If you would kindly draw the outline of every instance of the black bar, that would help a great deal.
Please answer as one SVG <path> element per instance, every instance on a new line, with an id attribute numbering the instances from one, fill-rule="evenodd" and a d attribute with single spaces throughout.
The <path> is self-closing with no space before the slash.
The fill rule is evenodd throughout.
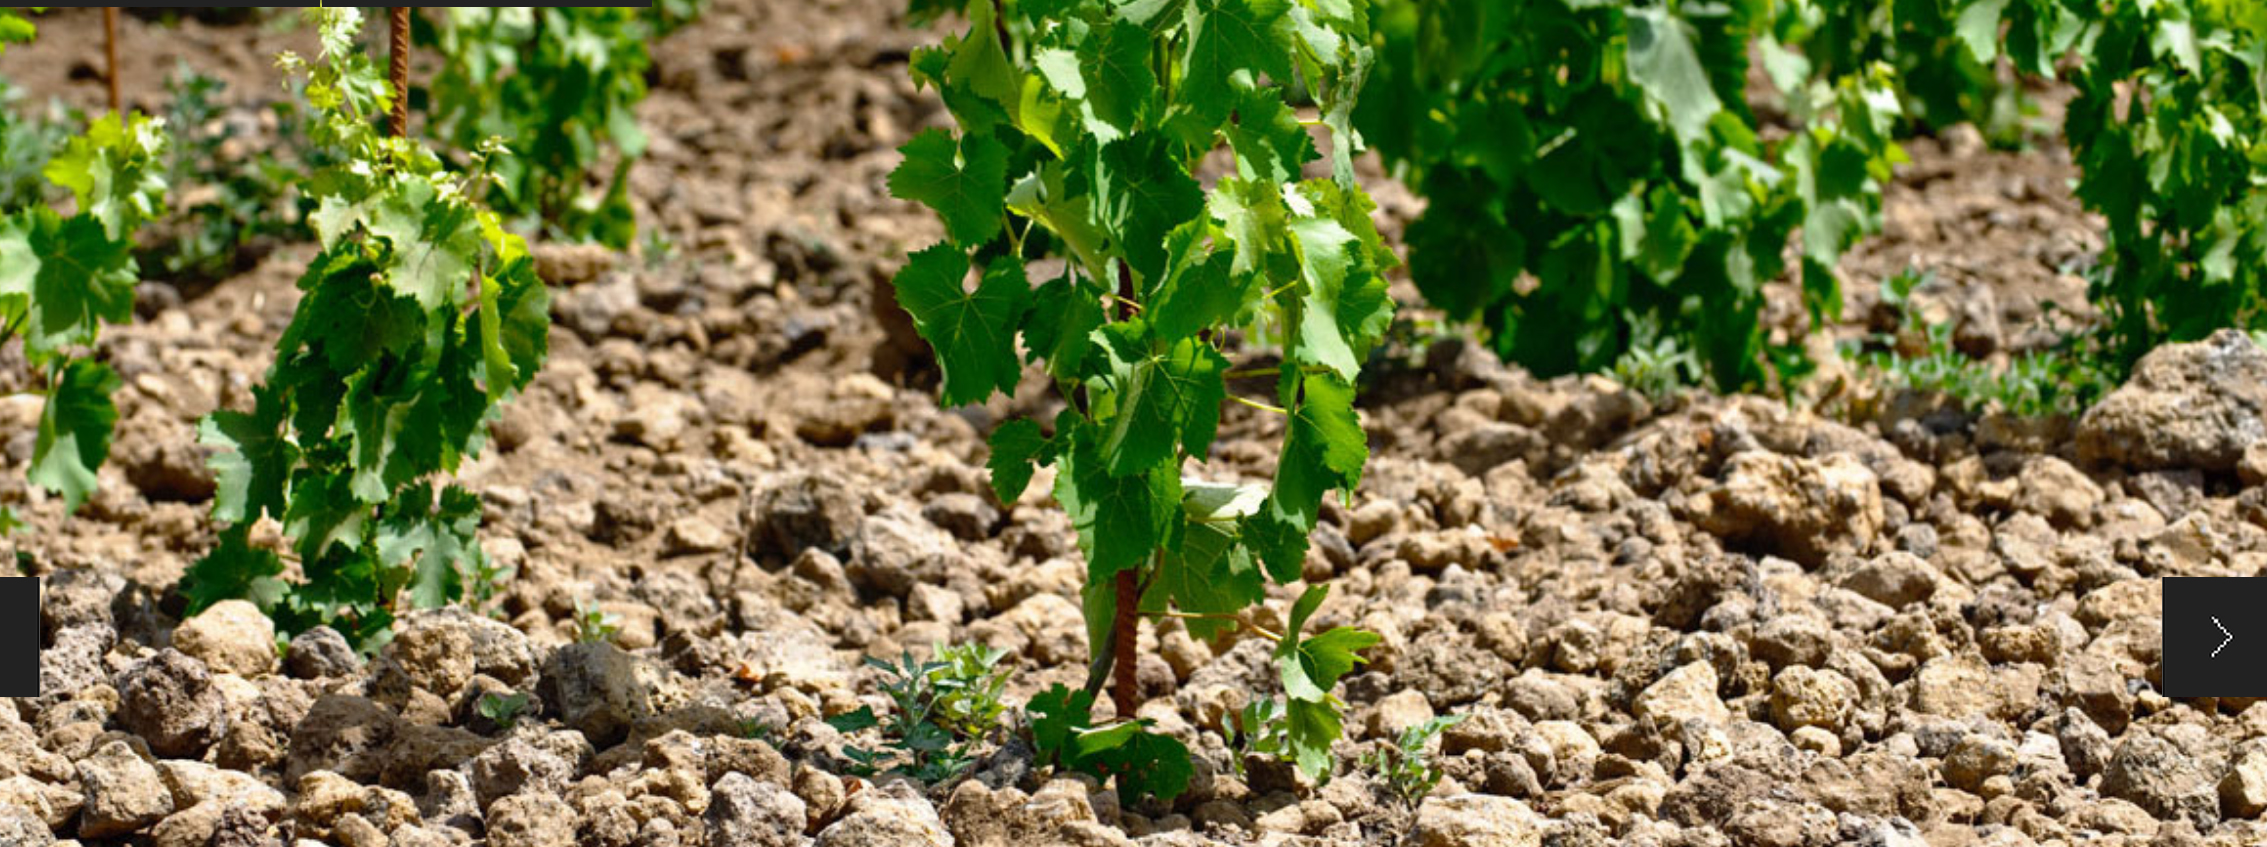
<path id="1" fill-rule="evenodd" d="M 2267 697 L 2267 579 L 2248 577 L 2171 577 L 2162 579 L 2163 693 L 2171 697 Z"/>
<path id="2" fill-rule="evenodd" d="M 33 577 L 0 577 L 0 697 L 36 697 L 40 695 L 40 663 L 41 617 L 40 610 L 41 580 Z"/>

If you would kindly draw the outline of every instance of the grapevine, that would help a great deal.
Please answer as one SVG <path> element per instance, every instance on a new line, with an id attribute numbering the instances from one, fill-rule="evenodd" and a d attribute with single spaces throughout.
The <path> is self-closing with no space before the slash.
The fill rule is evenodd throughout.
<path id="1" fill-rule="evenodd" d="M 218 450 L 210 461 L 219 481 L 212 514 L 227 525 L 213 551 L 193 565 L 180 587 L 193 612 L 223 598 L 248 596 L 292 633 L 319 624 L 332 626 L 366 649 L 384 642 L 400 594 L 416 607 L 433 607 L 461 596 L 467 574 L 482 571 L 486 561 L 476 537 L 481 511 L 476 496 L 446 478 L 485 444 L 484 428 L 507 398 L 529 382 L 547 354 L 548 294 L 535 275 L 524 243 L 473 198 L 484 173 L 452 177 L 435 154 L 413 140 L 382 135 L 373 123 L 393 105 L 395 93 L 355 41 L 362 19 L 356 10 L 333 8 L 307 12 L 320 31 L 322 51 L 312 64 L 287 53 L 277 63 L 289 75 L 305 74 L 307 95 L 318 114 L 310 129 L 314 143 L 337 154 L 340 164 L 322 169 L 307 183 L 319 206 L 312 219 L 322 248 L 298 284 L 304 295 L 249 410 L 217 410 L 200 426 L 200 441 Z M 282 555 L 253 544 L 251 528 L 264 516 L 278 521 L 291 549 Z M 298 579 L 286 579 L 285 556 L 297 564 Z M 500 156 L 500 146 L 488 144 L 481 156 Z"/>
<path id="2" fill-rule="evenodd" d="M 1492 4 L 1436 0 L 1388 0 L 1380 4 L 1378 91 L 1363 100 L 1359 124 L 1430 204 L 1407 232 L 1414 280 L 1432 305 L 1485 326 L 1496 350 L 1540 375 L 1607 370 L 1633 350 L 1674 357 L 1680 350 L 1696 353 L 1719 388 L 1763 385 L 1774 362 L 1784 377 L 1803 368 L 1799 343 L 1770 339 L 1760 323 L 1764 284 L 1783 272 L 1782 250 L 1799 229 L 1801 296 L 1814 326 L 1839 318 L 1841 298 L 1835 266 L 1842 251 L 1879 224 L 1881 186 L 1904 155 L 1889 137 L 1899 110 L 1890 68 L 1875 64 L 1833 81 L 1812 81 L 1801 57 L 1786 53 L 1774 74 L 1788 90 L 1798 131 L 1784 141 L 1765 144 L 1745 103 L 1747 45 L 1773 23 L 1770 5 L 1694 6 L 1559 2 Z"/>
<path id="3" fill-rule="evenodd" d="M 434 137 L 468 150 L 488 137 L 502 137 L 516 156 L 488 163 L 498 180 L 491 197 L 500 212 L 511 218 L 535 218 L 555 236 L 596 240 L 617 248 L 627 247 L 637 235 L 628 193 L 628 171 L 648 143 L 634 111 L 647 94 L 648 43 L 687 21 L 699 6 L 679 1 L 653 9 L 544 7 L 452 8 L 446 26 L 434 27 L 435 45 L 444 61 L 431 85 Z M 591 195 L 585 185 L 599 168 L 610 166 L 603 193 Z"/>
<path id="4" fill-rule="evenodd" d="M 1186 772 L 1186 748 L 1139 726 L 1133 668 L 1138 616 L 1179 616 L 1197 637 L 1221 636 L 1276 583 L 1298 582 L 1323 497 L 1356 487 L 1369 450 L 1353 402 L 1355 380 L 1393 315 L 1382 272 L 1393 261 L 1370 220 L 1371 201 L 1352 178 L 1352 111 L 1372 56 L 1367 4 L 1293 0 L 1197 0 L 1185 4 L 1076 2 L 996 5 L 982 0 L 965 5 L 967 29 L 912 57 L 915 80 L 938 90 L 961 131 L 925 130 L 906 144 L 889 189 L 938 212 L 947 240 L 914 253 L 893 281 L 897 298 L 940 360 L 944 403 L 960 405 L 1015 391 L 1027 361 L 1046 374 L 1069 406 L 1053 420 L 1009 419 L 990 436 L 992 485 L 1002 501 L 1016 501 L 1042 466 L 1055 469 L 1054 496 L 1071 516 L 1088 568 L 1083 602 L 1093 662 L 1084 692 L 1059 692 L 1049 707 L 1052 738 L 1080 737 L 1057 764 L 1117 776 L 1126 793 L 1171 796 L 1185 783 L 1133 774 Z M 1327 590 L 1313 585 L 1297 601 L 1276 649 L 1292 758 L 1313 776 L 1327 777 L 1342 706 L 1330 691 L 1378 636 L 1346 627 L 1302 633 Z M 1284 416 L 1284 438 L 1272 486 L 1214 481 L 1200 475 L 1228 401 Z M 1279 344 L 1281 365 L 1244 368 L 1258 380 L 1230 382 L 1241 340 Z M 1307 164 L 1321 160 L 1309 127 L 1328 128 L 1330 178 L 1302 178 Z M 1198 179 L 1199 162 L 1224 148 L 1235 167 L 1208 187 Z M 1118 723 L 1093 726 L 1087 708 L 1107 680 Z M 1063 271 L 1034 288 L 1028 274 L 1045 258 L 1061 258 Z M 1265 400 L 1241 394 L 1253 382 L 1273 385 Z"/>
<path id="5" fill-rule="evenodd" d="M 140 269 L 133 253 L 135 232 L 165 211 L 164 153 L 168 140 L 162 120 L 136 115 L 123 118 L 114 113 L 95 120 L 84 135 L 71 138 L 42 171 L 48 180 L 71 193 L 77 210 L 68 217 L 42 202 L 9 211 L 0 223 L 0 344 L 20 336 L 26 360 L 43 380 L 45 397 L 29 472 L 30 481 L 62 497 L 67 511 L 75 511 L 96 488 L 96 470 L 107 457 L 118 412 L 111 396 L 122 383 L 110 366 L 92 355 L 102 325 L 129 322 Z M 0 526 L 12 526 L 17 519 L 0 508 Z"/>
<path id="6" fill-rule="evenodd" d="M 2223 327 L 2267 328 L 2267 276 L 2253 258 L 2267 248 L 2267 144 L 2267 105 L 2261 102 L 2267 63 L 2267 8 L 2255 3 L 2193 2 L 2095 4 L 2039 0 L 1966 0 L 1957 36 L 1979 59 L 2005 58 L 2027 74 L 2064 74 L 2079 92 L 2067 109 L 2064 130 L 2081 173 L 2075 190 L 2080 201 L 2109 224 L 2104 270 L 2088 293 L 2105 314 L 2104 353 L 2125 368 L 2162 342 L 2198 340 Z M 2078 62 L 2057 62 L 2075 51 Z"/>

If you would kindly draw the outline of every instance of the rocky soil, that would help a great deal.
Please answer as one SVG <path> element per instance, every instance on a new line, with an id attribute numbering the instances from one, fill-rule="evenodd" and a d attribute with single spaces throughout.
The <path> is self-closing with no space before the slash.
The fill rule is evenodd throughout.
<path id="1" fill-rule="evenodd" d="M 186 621 L 173 583 L 213 541 L 197 417 L 244 404 L 292 307 L 304 251 L 282 250 L 253 271 L 105 338 L 123 376 L 120 434 L 99 496 L 70 519 L 21 482 L 37 408 L 0 400 L 0 498 L 31 520 L 13 543 L 47 584 L 42 698 L 0 702 L 0 844 L 709 845 L 1736 845 L 2256 844 L 2267 838 L 2267 712 L 2246 701 L 2162 697 L 2158 576 L 2256 574 L 2267 561 L 2267 354 L 2235 333 L 2155 353 L 2127 386 L 2075 421 L 1975 416 L 1929 398 L 1893 397 L 1857 421 L 1754 397 L 1652 400 L 1598 378 L 1538 381 L 1454 337 L 1392 351 L 1363 410 L 1375 457 L 1350 508 L 1329 508 L 1306 574 L 1337 585 L 1319 624 L 1359 624 L 1386 637 L 1341 692 L 1351 707 L 1338 775 L 1319 786 L 1263 760 L 1234 775 L 1221 717 L 1274 684 L 1263 639 L 1199 642 L 1169 623 L 1143 635 L 1144 716 L 1197 751 L 1197 780 L 1178 802 L 1123 804 L 1103 786 L 1034 769 L 1030 749 L 1005 729 L 964 780 L 934 787 L 845 777 L 844 739 L 821 718 L 885 702 L 860 658 L 974 640 L 1010 651 L 1012 701 L 1084 675 L 1079 560 L 1068 521 L 1040 492 L 1000 504 L 985 486 L 983 433 L 1003 407 L 939 410 L 928 365 L 883 290 L 905 250 L 937 237 L 936 224 L 883 190 L 897 143 L 944 116 L 903 74 L 908 49 L 928 36 L 904 29 L 885 0 L 797 3 L 729 1 L 658 49 L 651 155 L 634 174 L 646 221 L 675 245 L 634 258 L 547 246 L 542 270 L 557 286 L 552 364 L 494 428 L 493 450 L 464 474 L 487 502 L 487 550 L 518 571 L 491 610 L 418 612 L 367 660 L 325 629 L 277 641 L 256 609 L 227 602 Z M 1882 327 L 1872 283 L 1910 265 L 1938 273 L 1919 305 L 1961 325 L 1964 351 L 1994 357 L 2047 344 L 2049 305 L 2082 306 L 2080 271 L 2100 237 L 2068 197 L 2063 153 L 1989 154 L 1956 133 L 1911 145 L 1916 159 L 1890 193 L 1888 232 L 1850 257 L 1852 334 Z M 1448 775 L 1429 799 L 1404 805 L 1357 761 L 1403 728 L 1441 714 L 1464 714 L 1433 754 Z M 39 94 L 94 101 L 65 38 L 11 50 L 0 70 Z M 1232 408 L 1203 473 L 1224 478 L 1268 470 L 1276 422 Z M 622 620 L 614 642 L 575 643 L 573 617 L 588 602 Z M 529 693 L 529 714 L 507 728 L 478 710 L 483 694 Z M 1416 210 L 1406 194 L 1380 184 L 1389 232 Z M 231 91 L 260 97 L 259 61 L 217 66 L 251 75 Z M 0 394 L 14 389 L 21 362 L 0 350 Z M 127 34 L 159 41 L 170 31 L 130 18 Z M 62 12 L 50 33 L 85 26 L 85 12 Z"/>

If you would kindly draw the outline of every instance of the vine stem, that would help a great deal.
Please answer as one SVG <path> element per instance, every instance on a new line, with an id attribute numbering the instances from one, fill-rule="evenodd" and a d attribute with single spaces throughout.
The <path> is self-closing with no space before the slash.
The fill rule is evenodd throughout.
<path id="1" fill-rule="evenodd" d="M 1139 613 L 1138 577 L 1134 568 L 1128 568 L 1115 574 L 1115 612 L 1112 623 L 1112 640 L 1113 662 L 1110 694 L 1118 716 L 1122 720 L 1132 719 L 1138 706 L 1138 692 L 1136 675 Z"/>
<path id="2" fill-rule="evenodd" d="M 118 34 L 119 7 L 103 7 L 103 14 L 106 62 L 106 78 L 109 110 L 123 118 L 122 99 L 117 44 Z"/>
<path id="3" fill-rule="evenodd" d="M 1277 376 L 1282 372 L 1280 366 L 1269 366 L 1265 367 L 1231 369 L 1223 373 L 1224 378 L 1231 379 Z M 1332 372 L 1328 367 L 1315 365 L 1307 365 L 1298 369 L 1301 374 L 1319 374 Z"/>
<path id="4" fill-rule="evenodd" d="M 1186 620 L 1206 620 L 1230 622 L 1277 643 L 1282 641 L 1284 636 L 1256 624 L 1249 623 L 1234 615 L 1214 613 L 1196 613 L 1169 610 L 1165 611 L 1143 613 L 1146 617 L 1159 618 L 1168 618 Z"/>
<path id="5" fill-rule="evenodd" d="M 1288 410 L 1283 407 L 1276 406 L 1236 395 L 1229 395 L 1228 399 L 1259 410 L 1280 414 L 1288 414 Z"/>
<path id="6" fill-rule="evenodd" d="M 396 138 L 406 138 L 408 121 L 408 90 L 410 35 L 410 7 L 390 7 L 390 78 L 394 92 L 390 125 L 392 133 Z"/>
<path id="7" fill-rule="evenodd" d="M 1111 697 L 1119 719 L 1132 719 L 1138 707 L 1137 656 L 1140 591 L 1138 568 L 1128 568 L 1115 574 L 1115 601 L 1111 632 L 1112 666 Z M 1134 283 L 1129 266 L 1119 263 L 1117 301 L 1121 320 L 1130 319 L 1135 311 L 1133 304 Z"/>

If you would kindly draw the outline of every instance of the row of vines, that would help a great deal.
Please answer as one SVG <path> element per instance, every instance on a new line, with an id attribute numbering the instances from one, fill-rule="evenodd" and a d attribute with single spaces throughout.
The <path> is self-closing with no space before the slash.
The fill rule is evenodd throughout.
<path id="1" fill-rule="evenodd" d="M 2062 80 L 2075 90 L 2062 131 L 2080 166 L 2079 200 L 2109 221 L 2109 248 L 2093 275 L 2092 296 L 2107 320 L 2092 349 L 2116 371 L 2164 340 L 2191 340 L 2223 325 L 2257 326 L 2261 282 L 2241 256 L 2258 254 L 2263 222 L 2260 70 L 2267 45 L 2267 8 L 2241 2 L 2065 2 L 2061 0 L 1887 0 L 1873 3 L 1755 2 L 1720 4 L 1479 3 L 1390 0 L 1375 7 L 1381 56 L 1356 126 L 1431 205 L 1407 236 L 1413 277 L 1431 303 L 1486 328 L 1498 351 L 1542 374 L 1604 370 L 1662 344 L 1693 353 L 1720 389 L 1756 388 L 1805 373 L 1800 337 L 1770 339 L 1758 325 L 1763 283 L 1786 274 L 1797 281 L 1813 327 L 1840 318 L 1839 254 L 1880 225 L 1881 187 L 1902 157 L 1897 136 L 1972 121 L 1996 143 L 2018 144 L 2026 80 Z M 1785 117 L 1764 122 L 1750 106 L 1750 55 L 1777 92 Z M 1796 263 L 1781 267 L 1792 238 Z"/>
<path id="2" fill-rule="evenodd" d="M 173 80 L 170 116 L 108 113 L 75 135 L 11 115 L 0 128 L 7 167 L 36 169 L 47 184 L 10 184 L 0 228 L 0 344 L 17 337 L 43 405 L 29 479 L 75 510 L 92 492 L 119 413 L 110 398 L 121 382 L 97 348 L 100 326 L 131 321 L 144 261 L 185 276 L 224 276 L 260 238 L 313 239 L 321 248 L 299 284 L 305 293 L 252 410 L 217 410 L 202 422 L 198 440 L 213 449 L 219 541 L 178 586 L 192 613 L 223 598 L 251 598 L 289 633 L 327 624 L 367 651 L 387 639 L 396 606 L 430 607 L 490 591 L 501 575 L 478 546 L 479 501 L 450 478 L 462 462 L 480 451 L 502 402 L 532 379 L 547 352 L 548 297 L 518 230 L 626 246 L 635 232 L 623 184 L 644 143 L 632 111 L 646 93 L 647 42 L 687 22 L 699 7 L 682 1 L 648 9 L 451 9 L 443 19 L 395 14 L 391 81 L 362 43 L 362 14 L 351 8 L 308 12 L 321 48 L 312 61 L 287 53 L 277 59 L 290 96 L 274 104 L 285 150 L 235 158 L 219 155 L 222 133 L 210 130 L 219 84 L 199 76 Z M 412 34 L 442 69 L 418 94 L 428 101 L 426 130 L 443 148 L 407 134 L 406 61 Z M 12 10 L 0 15 L 0 44 L 36 39 L 36 19 Z M 264 549 L 249 539 L 262 518 L 280 525 L 287 549 Z M 0 508 L 0 535 L 19 527 L 12 513 Z M 172 210 L 169 196 L 210 197 Z"/>
<path id="3" fill-rule="evenodd" d="M 1841 319 L 1840 256 L 1881 224 L 1883 187 L 1903 160 L 1899 136 L 1973 121 L 2000 143 L 2018 143 L 2024 77 L 2064 79 L 2078 90 L 2064 129 L 2081 169 L 2078 197 L 2110 221 L 2109 249 L 2091 287 L 2106 321 L 2083 350 L 2116 370 L 2159 342 L 2262 321 L 2257 263 L 2267 222 L 2267 135 L 2262 134 L 2267 7 L 2238 2 L 2079 2 L 2075 0 L 1748 0 L 1729 3 L 1425 0 L 1190 0 L 1183 2 L 913 2 L 917 21 L 959 12 L 967 25 L 911 60 L 915 79 L 940 93 L 960 132 L 926 131 L 907 144 L 890 189 L 937 211 L 947 239 L 910 256 L 895 291 L 944 368 L 943 401 L 959 405 L 1015 390 L 1025 363 L 1044 369 L 1069 407 L 1052 423 L 1011 419 L 992 434 L 992 477 L 1003 500 L 1023 490 L 1035 464 L 1056 466 L 1054 498 L 1071 514 L 1089 565 L 1085 610 L 1094 660 L 1086 691 L 1050 694 L 1048 716 L 1110 685 L 1120 720 L 1134 715 L 1128 646 L 1142 616 L 1175 615 L 1200 637 L 1248 623 L 1269 582 L 1295 584 L 1322 496 L 1354 489 L 1367 453 L 1352 390 L 1394 314 L 1380 275 L 1396 261 L 1373 228 L 1353 157 L 1370 147 L 1429 204 L 1405 235 L 1410 273 L 1429 305 L 1477 326 L 1499 354 L 1542 376 L 1644 365 L 1729 390 L 1789 387 L 1811 369 L 1801 337 L 1772 337 L 1762 321 L 1766 282 L 1792 278 L 1812 328 Z M 1276 634 L 1281 698 L 1258 700 L 1233 726 L 1250 741 L 1324 777 L 1341 718 L 1331 688 L 1377 636 L 1351 628 L 1301 634 L 1327 589 L 1306 587 Z M 1228 401 L 1284 417 L 1280 457 L 1271 486 L 1194 477 Z M 1766 121 L 1751 104 L 1752 55 L 1783 113 Z M 1122 723 L 1077 730 L 1119 744 L 1140 734 Z M 1064 270 L 1034 289 L 1026 269 L 1050 257 Z M 1178 749 L 1141 747 L 1147 766 Z M 1216 153 L 1234 169 L 1199 170 Z M 1330 177 L 1304 177 L 1322 159 Z"/>
<path id="4" fill-rule="evenodd" d="M 1369 456 L 1355 394 L 1396 319 L 1386 280 L 1401 261 L 1379 230 L 1355 161 L 1369 149 L 1429 204 L 1404 235 L 1409 274 L 1430 306 L 1476 327 L 1498 353 L 1542 375 L 1655 365 L 1724 390 L 1787 389 L 1808 370 L 1802 337 L 1773 336 L 1761 323 L 1767 282 L 1793 281 L 1812 327 L 1840 319 L 1840 256 L 1877 227 L 1903 136 L 1970 121 L 1996 143 L 2021 144 L 2026 79 L 2060 79 L 2076 91 L 2063 130 L 2081 169 L 2077 196 L 2110 225 L 2092 292 L 2105 318 L 2085 348 L 2116 370 L 2158 342 L 2262 322 L 2258 256 L 2267 245 L 2267 6 L 2233 0 L 1948 0 L 1661 2 L 1598 0 L 914 0 L 911 16 L 951 30 L 908 60 L 913 79 L 940 96 L 956 128 L 918 132 L 888 182 L 892 194 L 935 209 L 944 239 L 910 253 L 891 290 L 937 356 L 947 405 L 1012 394 L 1034 368 L 1066 404 L 1052 420 L 1010 419 L 990 433 L 993 492 L 1011 502 L 1051 467 L 1054 499 L 1069 514 L 1089 569 L 1082 598 L 1092 662 L 1084 690 L 1051 690 L 1030 703 L 1036 750 L 1053 765 L 1116 778 L 1129 795 L 1177 795 L 1190 776 L 1187 748 L 1137 720 L 1136 647 L 1142 620 L 1173 616 L 1200 638 L 1239 628 L 1273 640 L 1278 686 L 1231 721 L 1239 744 L 1327 778 L 1344 708 L 1333 690 L 1378 636 L 1349 627 L 1309 629 L 1329 591 L 1302 578 L 1324 498 L 1352 496 Z M 17 337 L 46 399 L 29 479 L 77 508 L 108 451 L 118 379 L 98 355 L 98 328 L 131 319 L 146 225 L 189 214 L 192 249 L 157 260 L 214 270 L 250 237 L 313 239 L 301 301 L 252 408 L 215 411 L 199 428 L 218 480 L 219 543 L 180 584 L 191 612 L 224 598 L 250 598 L 290 632 L 328 625 L 370 650 L 386 640 L 396 609 L 478 599 L 502 577 L 479 547 L 480 501 L 452 479 L 501 407 L 544 364 L 550 308 L 521 235 L 635 244 L 626 175 L 646 142 L 634 116 L 650 66 L 645 47 L 698 12 L 669 2 L 652 9 L 458 9 L 403 32 L 438 61 L 429 85 L 406 93 L 370 58 L 355 9 L 310 11 L 321 52 L 278 61 L 296 98 L 279 113 L 296 144 L 206 206 L 168 210 L 168 183 L 203 138 L 148 116 L 107 115 L 42 158 L 49 188 L 0 184 L 0 341 Z M 1278 464 L 1264 482 L 1206 476 L 1206 459 L 1229 403 L 1281 418 Z M 1290 599 L 1277 632 L 1253 623 L 1273 583 Z M 32 37 L 29 19 L 0 13 L 0 40 Z M 427 137 L 381 128 L 414 105 Z M 281 528 L 282 550 L 254 542 L 260 520 Z M 193 85 L 176 92 L 177 109 L 211 96 Z"/>

